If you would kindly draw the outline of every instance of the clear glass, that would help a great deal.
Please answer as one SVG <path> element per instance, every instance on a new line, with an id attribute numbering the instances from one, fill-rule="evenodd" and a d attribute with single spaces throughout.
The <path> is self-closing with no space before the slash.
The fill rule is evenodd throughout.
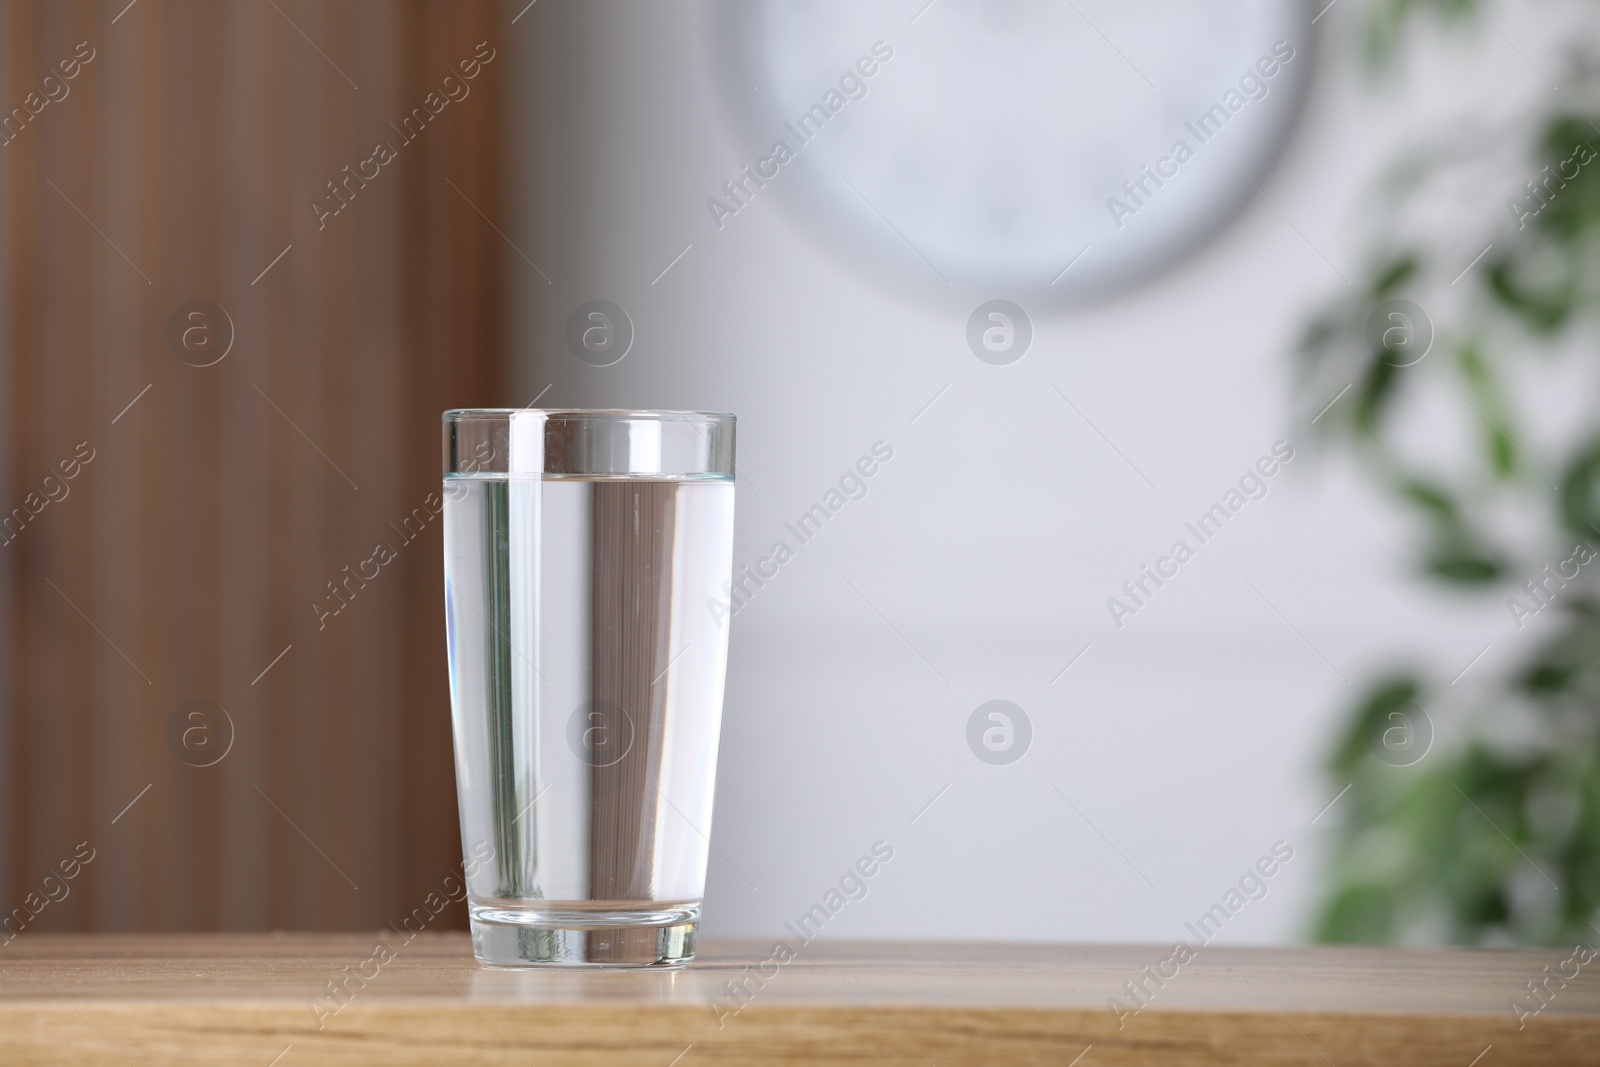
<path id="1" fill-rule="evenodd" d="M 692 960 L 704 888 L 727 654 L 727 590 L 732 576 L 734 416 L 706 412 L 472 409 L 444 413 L 444 537 L 447 629 L 458 797 L 474 952 L 481 962 L 498 965 L 677 966 Z"/>

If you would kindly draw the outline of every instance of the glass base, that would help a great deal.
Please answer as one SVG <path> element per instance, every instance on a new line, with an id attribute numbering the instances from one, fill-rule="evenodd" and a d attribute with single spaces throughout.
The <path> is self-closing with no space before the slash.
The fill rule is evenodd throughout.
<path id="1" fill-rule="evenodd" d="M 664 904 L 659 902 L 539 903 L 535 906 L 505 902 L 468 902 L 475 958 L 481 963 L 493 966 L 516 967 L 616 968 L 683 967 L 693 960 L 701 907 L 699 901 Z"/>

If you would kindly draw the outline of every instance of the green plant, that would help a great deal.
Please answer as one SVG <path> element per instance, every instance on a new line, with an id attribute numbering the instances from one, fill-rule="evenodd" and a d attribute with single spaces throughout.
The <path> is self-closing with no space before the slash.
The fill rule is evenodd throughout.
<path id="1" fill-rule="evenodd" d="M 1479 137 L 1449 129 L 1397 162 L 1382 192 L 1369 270 L 1311 324 L 1301 345 L 1302 395 L 1313 413 L 1347 386 L 1314 427 L 1351 454 L 1376 485 L 1413 519 L 1423 580 L 1461 597 L 1505 600 L 1510 667 L 1451 687 L 1422 666 L 1395 670 L 1373 682 L 1352 709 L 1327 769 L 1335 789 L 1351 788 L 1334 808 L 1334 876 L 1316 933 L 1328 941 L 1567 944 L 1600 936 L 1600 560 L 1600 469 L 1600 427 L 1595 354 L 1600 344 L 1600 109 L 1594 56 L 1600 56 L 1600 26 L 1586 7 L 1561 84 L 1508 128 Z M 1379 70 L 1393 63 L 1403 43 L 1446 20 L 1486 20 L 1487 0 L 1386 0 L 1366 12 L 1366 54 Z M 1466 172 L 1485 178 L 1481 212 L 1456 211 L 1442 228 L 1415 223 Z M 1557 418 L 1530 397 L 1554 393 L 1584 417 Z M 1463 235 L 1488 252 L 1464 274 Z M 1446 435 L 1416 431 L 1423 411 Z"/>

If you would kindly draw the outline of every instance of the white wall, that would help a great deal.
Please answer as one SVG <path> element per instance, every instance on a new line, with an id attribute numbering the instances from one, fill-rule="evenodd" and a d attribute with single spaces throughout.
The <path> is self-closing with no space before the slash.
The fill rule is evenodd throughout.
<path id="1" fill-rule="evenodd" d="M 1480 26 L 1467 50 L 1428 60 L 1382 93 L 1367 89 L 1348 50 L 1357 3 L 1341 4 L 1321 20 L 1315 83 L 1287 154 L 1253 203 L 1222 236 L 1162 280 L 1101 306 L 1034 318 L 1034 347 L 1020 363 L 998 368 L 975 360 L 963 337 L 970 306 L 915 307 L 834 261 L 770 197 L 716 231 L 703 201 L 739 165 L 709 67 L 723 62 L 688 22 L 710 23 L 702 4 L 541 1 L 507 34 L 523 101 L 513 118 L 521 212 L 507 231 L 550 283 L 509 250 L 526 375 L 509 403 L 546 405 L 717 408 L 740 415 L 737 561 L 753 562 L 878 439 L 891 443 L 895 458 L 735 619 L 705 926 L 712 935 L 778 936 L 880 838 L 896 855 L 827 930 L 846 936 L 1171 941 L 1278 839 L 1293 845 L 1296 857 L 1225 931 L 1229 941 L 1283 941 L 1303 937 L 1318 890 L 1321 841 L 1311 821 L 1338 791 L 1317 769 L 1355 689 L 1382 664 L 1415 652 L 1463 666 L 1490 640 L 1497 643 L 1478 671 L 1512 648 L 1501 613 L 1440 600 L 1407 578 L 1406 527 L 1324 454 L 1291 404 L 1292 346 L 1307 315 L 1361 268 L 1368 179 L 1428 116 L 1501 112 L 1545 82 L 1502 38 Z M 1293 442 L 1297 458 L 1124 629 L 1114 629 L 1105 603 L 1279 439 Z M 569 354 L 562 334 L 571 309 L 599 297 L 627 308 L 638 338 L 621 364 L 592 369 Z M 990 767 L 967 748 L 966 721 L 978 704 L 1001 697 L 1022 706 L 1033 723 L 1032 749 L 1017 764 Z M 1543 56 L 1551 30 L 1534 11 L 1495 9 L 1497 25 L 1529 55 Z M 650 282 L 687 244 L 691 251 L 657 283 Z"/>

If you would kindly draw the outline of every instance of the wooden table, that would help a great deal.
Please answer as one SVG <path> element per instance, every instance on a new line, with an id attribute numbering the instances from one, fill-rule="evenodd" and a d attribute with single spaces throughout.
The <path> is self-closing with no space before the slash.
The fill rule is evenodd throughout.
<path id="1" fill-rule="evenodd" d="M 1462 1067 L 1600 1065 L 1600 958 L 1561 985 L 1558 974 L 1571 952 L 1413 951 L 1348 948 L 1205 949 L 1165 980 L 1156 968 L 1167 952 L 1157 947 L 814 942 L 780 963 L 768 943 L 707 942 L 693 968 L 676 972 L 561 973 L 486 969 L 473 964 L 465 934 L 422 934 L 409 944 L 389 930 L 377 935 L 24 935 L 0 947 L 0 1064 L 302 1066 L 317 1064 L 584 1065 L 813 1064 L 994 1065 L 1382 1064 Z M 1136 1015 L 1124 982 L 1143 982 L 1145 1005 Z M 1547 982 L 1544 1006 L 1527 990 L 1529 982 Z M 1114 997 L 1130 1012 L 1119 1017 L 1107 1004 Z M 1521 995 L 1523 1018 L 1510 1006 Z"/>

